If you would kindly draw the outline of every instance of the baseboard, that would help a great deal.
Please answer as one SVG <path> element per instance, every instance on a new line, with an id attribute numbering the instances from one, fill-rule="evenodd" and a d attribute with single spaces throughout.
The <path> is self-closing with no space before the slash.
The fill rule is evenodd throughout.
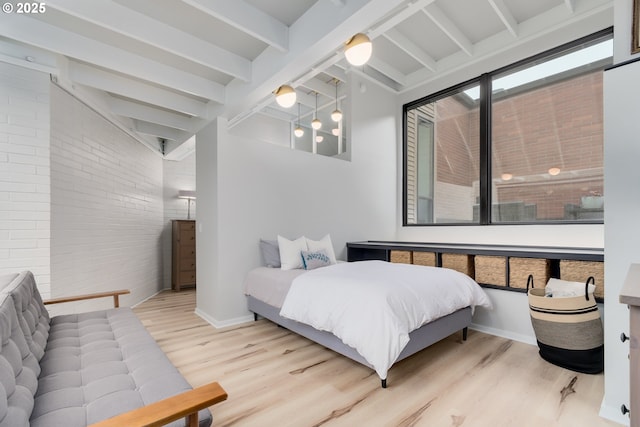
<path id="1" fill-rule="evenodd" d="M 532 345 L 537 347 L 537 341 L 532 337 L 527 335 L 519 334 L 507 331 L 501 329 L 493 328 L 485 326 L 471 323 L 470 329 L 477 330 L 477 331 L 504 338 Z"/>
<path id="2" fill-rule="evenodd" d="M 162 292 L 166 291 L 168 289 L 161 289 L 155 293 L 132 305 L 131 308 L 134 308 L 141 304 L 157 295 Z"/>
<path id="3" fill-rule="evenodd" d="M 217 329 L 233 326 L 245 323 L 252 322 L 254 319 L 253 315 L 249 315 L 226 320 L 224 321 L 219 321 L 205 313 L 200 309 L 196 308 L 195 313 L 197 315 Z"/>

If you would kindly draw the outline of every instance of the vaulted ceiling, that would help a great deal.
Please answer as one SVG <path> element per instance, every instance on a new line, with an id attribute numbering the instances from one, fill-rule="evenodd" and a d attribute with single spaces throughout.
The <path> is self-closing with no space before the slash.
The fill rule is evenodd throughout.
<path id="1" fill-rule="evenodd" d="M 565 25 L 605 13 L 612 15 L 613 0 L 187 0 L 46 0 L 44 13 L 17 13 L 15 1 L 13 13 L 0 13 L 0 60 L 51 73 L 61 86 L 79 94 L 96 109 L 153 149 L 164 152 L 167 156 L 179 157 L 193 149 L 193 135 L 217 116 L 225 116 L 233 126 L 253 114 L 266 114 L 286 121 L 296 120 L 297 110 L 278 107 L 271 92 L 285 82 L 296 88 L 298 99 L 307 113 L 314 108 L 317 92 L 319 110 L 333 111 L 337 81 L 340 100 L 347 96 L 344 84 L 351 69 L 342 52 L 343 43 L 357 32 L 366 33 L 373 41 L 373 58 L 357 70 L 392 91 L 402 94 L 420 84 L 544 35 Z"/>

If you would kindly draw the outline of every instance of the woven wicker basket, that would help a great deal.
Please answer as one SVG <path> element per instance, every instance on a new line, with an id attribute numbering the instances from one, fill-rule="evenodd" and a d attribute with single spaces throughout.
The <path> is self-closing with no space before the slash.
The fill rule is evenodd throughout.
<path id="1" fill-rule="evenodd" d="M 411 264 L 412 262 L 412 252 L 408 251 L 392 250 L 390 253 L 390 261 L 396 263 L 402 263 Z"/>
<path id="2" fill-rule="evenodd" d="M 421 265 L 426 266 L 431 266 L 436 267 L 436 254 L 432 252 L 413 251 L 413 264 Z"/>
<path id="3" fill-rule="evenodd" d="M 442 267 L 449 268 L 465 274 L 473 278 L 474 276 L 474 269 L 473 256 L 465 254 L 442 253 Z"/>
<path id="4" fill-rule="evenodd" d="M 560 279 L 571 281 L 584 282 L 592 275 L 594 278 L 596 289 L 594 293 L 595 297 L 604 299 L 605 290 L 604 285 L 604 262 L 594 261 L 560 260 Z"/>
<path id="5" fill-rule="evenodd" d="M 534 285 L 537 287 L 544 287 L 551 275 L 550 272 L 550 261 L 547 259 L 510 257 L 509 260 L 509 287 L 526 289 L 529 275 L 533 275 Z"/>
<path id="6" fill-rule="evenodd" d="M 507 262 L 506 257 L 498 256 L 475 255 L 475 279 L 478 283 L 499 286 L 507 286 L 506 269 L 506 264 Z"/>

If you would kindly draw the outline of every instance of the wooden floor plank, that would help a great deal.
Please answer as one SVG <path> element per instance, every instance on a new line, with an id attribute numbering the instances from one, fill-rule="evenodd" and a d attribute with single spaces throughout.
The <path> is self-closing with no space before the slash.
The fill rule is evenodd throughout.
<path id="1" fill-rule="evenodd" d="M 394 365 L 389 372 L 389 387 L 383 390 L 374 371 L 264 320 L 217 330 L 195 314 L 195 290 L 185 290 L 181 292 L 163 292 L 135 307 L 135 312 L 171 360 L 194 387 L 217 380 L 229 394 L 228 400 L 212 407 L 215 426 L 424 426 L 475 426 L 566 427 L 582 425 L 594 427 L 619 425 L 598 417 L 604 387 L 604 376 L 580 374 L 550 364 L 539 358 L 537 347 L 473 331 L 464 343 L 458 333 Z"/>

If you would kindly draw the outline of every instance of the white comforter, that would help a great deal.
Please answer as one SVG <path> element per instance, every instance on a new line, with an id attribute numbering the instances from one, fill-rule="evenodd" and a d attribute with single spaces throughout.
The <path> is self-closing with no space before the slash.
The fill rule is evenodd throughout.
<path id="1" fill-rule="evenodd" d="M 465 275 L 450 269 L 391 263 L 380 261 L 364 261 L 360 262 L 341 263 L 310 271 L 294 279 L 282 306 L 280 315 L 312 326 L 317 329 L 331 332 L 348 345 L 356 349 L 374 368 L 381 379 L 386 379 L 388 371 L 408 342 L 410 332 L 431 321 L 468 306 L 483 306 L 491 309 L 491 303 L 482 288 L 472 279 Z"/>

